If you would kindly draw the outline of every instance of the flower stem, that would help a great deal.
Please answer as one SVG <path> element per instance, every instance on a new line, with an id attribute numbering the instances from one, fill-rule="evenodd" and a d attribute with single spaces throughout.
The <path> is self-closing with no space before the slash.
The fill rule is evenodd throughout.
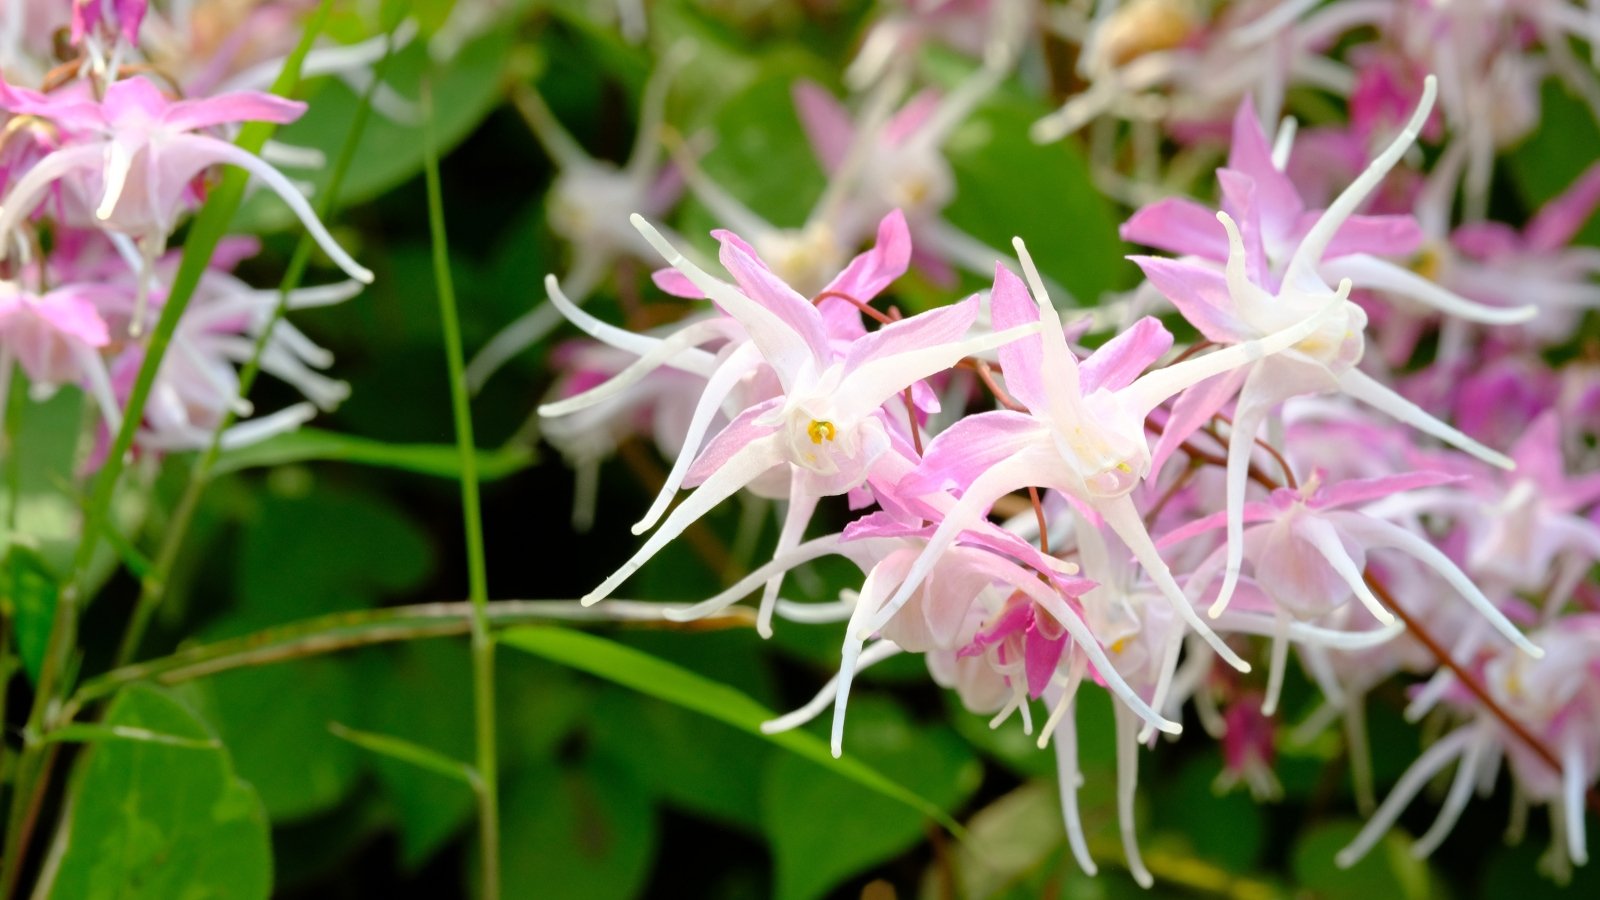
<path id="1" fill-rule="evenodd" d="M 190 228 L 179 268 L 150 339 L 106 461 L 96 477 L 85 509 L 70 579 L 61 589 L 29 715 L 23 730 L 24 745 L 17 763 L 0 867 L 0 895 L 13 896 L 47 779 L 47 760 L 52 759 L 57 745 L 44 743 L 41 736 L 52 723 L 46 720 L 59 704 L 58 691 L 66 677 L 76 650 L 79 606 L 89 588 L 90 571 L 106 521 L 156 377 L 179 321 L 244 195 L 248 175 L 230 166 Z M 309 19 L 298 43 L 271 88 L 279 95 L 288 94 L 298 82 L 302 65 L 332 8 L 332 0 L 324 0 Z M 257 153 L 276 127 L 272 123 L 250 122 L 240 132 L 238 146 Z"/>
<path id="2" fill-rule="evenodd" d="M 449 264 L 449 255 L 440 184 L 438 151 L 434 129 L 431 84 L 423 82 L 425 172 L 433 262 L 448 367 L 455 432 L 461 458 L 460 481 L 468 563 L 472 662 L 476 733 L 476 772 L 481 785 L 479 796 L 480 853 L 482 897 L 495 900 L 500 896 L 498 790 L 494 697 L 494 643 L 489 627 L 486 569 L 475 447 L 457 308 Z"/>
<path id="3" fill-rule="evenodd" d="M 333 613 L 207 644 L 189 647 L 172 654 L 114 669 L 85 682 L 65 705 L 61 717 L 63 723 L 72 721 L 79 710 L 131 683 L 150 681 L 169 686 L 227 671 L 271 664 L 386 643 L 470 634 L 477 614 L 471 601 L 455 601 Z M 503 600 L 489 602 L 483 610 L 492 630 L 557 621 L 583 623 L 631 623 L 643 627 L 696 632 L 754 626 L 754 611 L 736 606 L 716 615 L 683 624 L 663 619 L 664 604 L 615 600 L 603 607 L 585 607 L 573 600 Z"/>
<path id="4" fill-rule="evenodd" d="M 163 537 L 150 574 L 142 580 L 139 598 L 118 650 L 114 666 L 123 667 L 133 661 L 155 611 L 165 597 L 167 587 L 200 500 L 211 479 L 213 468 L 221 453 L 223 436 L 237 419 L 231 404 L 213 431 L 208 446 L 195 459 L 183 492 L 163 531 Z M 278 303 L 254 340 L 251 354 L 239 372 L 237 398 L 247 398 L 259 373 L 264 352 L 277 323 L 286 315 L 291 292 L 299 287 L 316 242 L 308 232 L 300 237 L 280 282 Z M 318 202 L 316 217 L 325 222 L 334 208 L 342 182 L 349 169 L 370 115 L 372 95 L 383 79 L 394 50 L 391 31 L 389 48 L 373 68 L 372 78 L 362 96 Z"/>

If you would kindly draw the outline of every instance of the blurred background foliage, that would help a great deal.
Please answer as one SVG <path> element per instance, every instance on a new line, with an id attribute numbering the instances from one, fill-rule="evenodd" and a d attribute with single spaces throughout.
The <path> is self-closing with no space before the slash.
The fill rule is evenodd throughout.
<path id="1" fill-rule="evenodd" d="M 852 706 L 847 751 L 966 825 L 963 842 L 915 810 L 730 724 L 527 652 L 510 640 L 497 658 L 506 895 L 545 898 L 1083 897 L 1161 896 L 1540 897 L 1562 889 L 1535 874 L 1544 823 L 1520 846 L 1503 845 L 1508 792 L 1474 806 L 1432 862 L 1412 861 L 1402 829 L 1351 871 L 1336 870 L 1332 855 L 1359 827 L 1343 744 L 1331 734 L 1302 747 L 1280 739 L 1281 803 L 1212 790 L 1222 762 L 1213 743 L 1187 740 L 1142 755 L 1138 824 L 1156 888 L 1142 893 L 1119 867 L 1109 704 L 1097 693 L 1080 703 L 1084 816 L 1101 877 L 1084 877 L 1065 852 L 1052 755 L 1010 724 L 996 732 L 931 683 L 915 658 L 894 659 L 865 675 Z M 134 896 L 319 897 L 462 895 L 474 882 L 473 794 L 461 779 L 373 752 L 329 728 L 398 737 L 458 760 L 472 758 L 469 659 L 464 635 L 374 647 L 119 692 L 102 723 L 148 729 L 180 742 L 99 741 L 75 757 L 70 850 L 60 864 L 55 896 Z M 295 323 L 334 352 L 352 398 L 308 433 L 225 458 L 141 658 L 333 612 L 463 597 L 465 579 L 446 372 L 431 276 L 419 130 L 377 117 L 368 128 L 333 221 L 339 239 L 379 276 L 357 301 L 296 314 Z M 653 51 L 629 46 L 583 1 L 517 2 L 502 21 L 436 70 L 419 40 L 393 60 L 389 80 L 407 97 L 432 80 L 453 259 L 468 353 L 542 298 L 541 277 L 562 272 L 566 256 L 544 223 L 552 166 L 506 99 L 510 84 L 534 83 L 567 129 L 598 159 L 623 158 Z M 862 0 L 802 4 L 664 0 L 651 4 L 651 48 L 692 38 L 698 52 L 672 91 L 668 120 L 687 135 L 703 128 L 717 137 L 703 164 L 721 184 L 778 225 L 799 224 L 823 181 L 788 99 L 797 76 L 833 85 L 870 7 Z M 627 528 L 665 468 L 645 445 L 628 448 L 602 471 L 598 523 L 582 536 L 569 529 L 572 475 L 527 427 L 534 406 L 552 379 L 542 347 L 523 354 L 475 400 L 474 420 L 486 460 L 485 508 L 490 592 L 495 599 L 573 599 L 594 585 L 636 546 Z M 1003 89 L 949 143 L 960 186 L 950 220 L 995 247 L 1021 233 L 1050 276 L 1085 301 L 1134 279 L 1114 229 L 1121 213 L 1095 191 L 1073 145 L 1035 146 L 1026 133 L 1045 101 Z M 784 711 L 806 701 L 837 667 L 837 628 L 786 624 L 767 646 L 752 632 L 601 626 L 590 631 Z M 23 665 L 36 666 L 53 603 L 49 574 L 70 551 L 76 499 L 61 488 L 82 412 L 75 395 L 22 411 L 20 519 L 38 543 L 7 566 Z M 770 514 L 728 503 L 636 577 L 629 596 L 690 601 L 718 590 L 776 540 Z M 1588 118 L 1552 88 L 1542 130 L 1506 162 L 1521 203 L 1536 204 L 1570 183 L 1600 140 Z M 1369 722 L 1379 796 L 1418 753 L 1419 733 L 1400 719 L 1400 687 L 1371 697 Z M 308 86 L 311 112 L 279 137 L 335 155 L 359 99 L 327 79 Z M 123 569 L 87 613 L 85 673 L 104 670 L 139 585 Z M 263 198 L 247 204 L 238 223 L 268 241 L 256 281 L 273 284 L 295 241 L 281 206 Z M 171 458 L 147 510 L 128 500 L 119 511 L 133 541 L 160 532 L 188 461 Z M 848 566 L 819 565 L 791 581 L 798 599 L 828 599 L 856 577 Z M 1303 680 L 1286 689 L 1286 723 L 1303 719 L 1314 697 Z M 710 215 L 691 201 L 678 223 L 709 248 Z M 912 308 L 947 299 L 911 276 L 896 290 Z M 923 63 L 933 79 L 959 79 L 966 63 L 931 52 Z M 352 9 L 335 16 L 335 34 L 365 36 L 374 21 Z M 1579 870 L 1567 894 L 1600 896 L 1593 868 Z M 448 2 L 415 3 L 425 28 L 442 20 Z M 182 853 L 200 841 L 213 848 L 204 867 L 185 866 Z M 618 275 L 624 292 L 647 290 L 643 270 Z M 604 289 L 591 308 L 617 318 L 618 298 Z M 1433 812 L 1422 804 L 1401 822 L 1423 827 Z"/>

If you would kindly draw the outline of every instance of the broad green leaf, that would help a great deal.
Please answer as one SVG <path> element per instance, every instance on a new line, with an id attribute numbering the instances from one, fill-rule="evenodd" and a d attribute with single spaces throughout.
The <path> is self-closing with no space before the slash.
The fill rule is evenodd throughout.
<path id="1" fill-rule="evenodd" d="M 218 474 L 249 468 L 318 461 L 347 462 L 451 479 L 459 478 L 460 456 L 455 446 L 448 444 L 398 444 L 316 429 L 301 429 L 254 444 L 226 451 L 219 456 L 213 471 Z M 479 476 L 485 480 L 495 480 L 509 476 L 533 464 L 536 459 L 531 448 L 509 446 L 478 452 Z"/>
<path id="2" fill-rule="evenodd" d="M 505 645 L 529 652 L 703 714 L 750 733 L 761 735 L 760 724 L 777 716 L 745 694 L 658 659 L 597 636 L 557 627 L 511 629 L 500 638 Z M 851 755 L 835 760 L 826 742 L 809 732 L 795 730 L 762 737 L 873 792 L 889 798 L 937 821 L 958 835 L 962 831 L 938 803 L 928 800 Z"/>
<path id="3" fill-rule="evenodd" d="M 241 540 L 233 593 L 239 604 L 203 631 L 203 640 L 215 640 L 320 614 L 372 606 L 387 596 L 418 584 L 432 569 L 432 549 L 428 536 L 396 506 L 375 496 L 322 487 L 302 497 L 267 496 Z M 328 733 L 328 722 L 354 722 L 364 694 L 351 658 L 326 657 L 221 673 L 198 686 L 203 704 L 231 749 L 240 775 L 255 785 L 275 822 L 299 819 L 330 809 L 352 790 L 366 760 L 356 747 Z"/>
<path id="4" fill-rule="evenodd" d="M 60 588 L 56 575 L 37 552 L 14 544 L 6 552 L 3 577 L 4 603 L 13 619 L 17 651 L 30 680 L 37 682 L 55 615 Z"/>
<path id="5" fill-rule="evenodd" d="M 1398 829 L 1390 832 L 1361 860 L 1348 869 L 1339 869 L 1334 858 L 1336 853 L 1354 839 L 1362 824 L 1354 821 L 1341 821 L 1320 825 L 1302 833 L 1293 848 L 1292 867 L 1298 885 L 1328 900 L 1366 900 L 1377 897 L 1392 898 L 1399 900 L 1424 900 L 1434 894 L 1432 879 L 1426 863 L 1415 859 L 1410 854 L 1411 840 Z"/>
<path id="6" fill-rule="evenodd" d="M 656 842 L 656 823 L 646 791 L 618 770 L 595 762 L 564 770 L 551 764 L 531 766 L 509 779 L 501 795 L 502 879 L 507 897 L 538 897 L 542 900 L 623 900 L 638 896 L 648 876 Z"/>
<path id="7" fill-rule="evenodd" d="M 782 754 L 771 757 L 764 781 L 762 813 L 765 831 L 772 845 L 776 864 L 776 897 L 791 900 L 821 896 L 845 878 L 907 850 L 924 838 L 924 816 L 899 803 L 861 789 L 860 785 L 834 774 L 819 773 L 792 755 Z M 896 779 L 943 809 L 953 809 L 976 789 L 982 772 L 966 744 L 944 725 L 927 728 L 914 726 L 896 706 L 866 694 L 852 698 L 845 736 L 846 758 L 866 759 L 876 770 L 894 772 Z"/>
<path id="8" fill-rule="evenodd" d="M 475 788 L 478 782 L 478 778 L 470 765 L 431 748 L 397 737 L 352 729 L 340 723 L 335 722 L 329 724 L 329 730 L 336 736 L 366 750 L 407 764 L 431 773 L 455 780 L 468 787 Z"/>
<path id="9" fill-rule="evenodd" d="M 1043 273 L 1072 293 L 1073 297 L 1052 297 L 1057 305 L 1095 306 L 1105 292 L 1131 286 L 1137 269 L 1122 257 L 1129 249 L 1121 242 L 1110 204 L 1093 184 L 1084 158 L 1071 141 L 1039 146 L 1027 135 L 1030 124 L 1048 111 L 1043 105 L 1005 92 L 994 97 L 952 135 L 945 149 L 957 176 L 958 192 L 947 211 L 948 220 L 1010 261 L 1014 255 L 1010 239 L 1020 235 Z"/>
<path id="10" fill-rule="evenodd" d="M 760 787 L 765 763 L 772 754 L 771 746 L 735 728 L 716 723 L 683 708 L 613 686 L 598 693 L 588 715 L 596 753 L 617 761 L 654 795 L 680 809 L 754 833 L 760 830 Z"/>
<path id="11" fill-rule="evenodd" d="M 955 870 L 960 880 L 960 896 L 969 900 L 983 900 L 1000 895 L 1019 884 L 1029 874 L 1046 867 L 1051 858 L 1063 852 L 1065 836 L 1057 784 L 1052 780 L 1035 780 L 1028 782 L 975 813 L 968 821 L 969 840 L 959 848 Z"/>
<path id="12" fill-rule="evenodd" d="M 435 129 L 442 147 L 448 150 L 469 135 L 500 102 L 502 82 L 513 45 L 514 29 L 492 28 L 463 48 L 433 80 L 438 115 Z M 340 189 L 339 202 L 342 207 L 366 202 L 421 172 L 423 157 L 419 125 L 376 115 L 364 130 L 353 166 Z M 303 118 L 282 128 L 276 137 L 287 144 L 323 150 L 331 159 L 345 138 L 350 120 L 360 102 L 360 94 L 330 78 L 310 98 L 309 108 Z M 399 52 L 390 64 L 387 80 L 396 93 L 415 102 L 421 81 L 432 66 L 425 41 L 419 39 Z M 281 201 L 262 193 L 243 208 L 235 225 L 249 230 L 272 230 L 289 226 L 294 220 Z M 313 195 L 320 195 L 327 171 L 297 172 L 315 187 Z"/>
<path id="13" fill-rule="evenodd" d="M 224 673 L 211 677 L 198 686 L 197 700 L 231 749 L 238 774 L 254 786 L 275 823 L 301 819 L 329 809 L 343 799 L 355 785 L 365 760 L 359 748 L 328 733 L 328 722 L 350 720 L 359 702 L 360 693 L 353 674 L 343 660 L 327 657 Z"/>
<path id="14" fill-rule="evenodd" d="M 235 582 L 239 606 L 224 620 L 206 629 L 207 638 L 230 636 L 316 614 L 376 605 L 379 600 L 419 584 L 432 571 L 434 553 L 429 535 L 397 505 L 376 495 L 336 489 L 314 483 L 305 496 L 272 496 L 265 499 L 244 534 Z"/>
<path id="15" fill-rule="evenodd" d="M 8 532 L 0 515 L 0 530 L 7 546 L 21 543 L 37 551 L 53 571 L 68 571 L 77 541 L 80 515 L 79 501 L 71 494 L 78 482 L 74 468 L 78 441 L 84 421 L 84 398 L 76 389 L 66 388 L 44 402 L 20 399 L 14 458 L 2 461 L 0 468 L 16 464 L 20 496 L 11 499 L 5 478 L 0 478 L 0 510 L 16 503 L 17 533 Z"/>
<path id="16" fill-rule="evenodd" d="M 254 791 L 234 774 L 227 751 L 221 748 L 192 749 L 151 742 L 109 741 L 90 747 L 82 758 L 70 792 L 67 845 L 50 895 L 65 900 L 200 898 L 267 898 L 272 885 L 272 862 L 266 816 Z M 139 729 L 196 741 L 216 740 L 203 721 L 169 694 L 150 686 L 134 685 L 119 693 L 103 719 L 107 726 Z"/>
<path id="17" fill-rule="evenodd" d="M 1562 193 L 1596 161 L 1595 147 L 1600 146 L 1600 126 L 1585 105 L 1566 91 L 1556 79 L 1547 79 L 1542 89 L 1540 101 L 1545 125 L 1538 129 L 1506 158 L 1512 178 L 1531 214 L 1545 203 Z M 1575 239 L 1579 244 L 1600 245 L 1600 217 L 1592 217 Z"/>
<path id="18" fill-rule="evenodd" d="M 1221 754 L 1214 745 L 1185 763 L 1173 782 L 1165 783 L 1151 808 L 1155 826 L 1181 836 L 1191 845 L 1195 854 L 1235 873 L 1251 872 L 1267 838 L 1261 807 L 1242 784 L 1220 797 L 1212 786 L 1222 766 Z M 1218 821 L 1228 823 L 1226 828 L 1214 827 Z"/>

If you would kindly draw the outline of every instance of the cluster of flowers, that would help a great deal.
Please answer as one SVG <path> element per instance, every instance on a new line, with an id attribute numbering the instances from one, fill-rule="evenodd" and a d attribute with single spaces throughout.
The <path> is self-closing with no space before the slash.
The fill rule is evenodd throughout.
<path id="1" fill-rule="evenodd" d="M 1509 770 L 1518 807 L 1549 805 L 1555 868 L 1585 861 L 1584 808 L 1600 770 L 1600 590 L 1589 576 L 1600 557 L 1600 381 L 1591 362 L 1548 363 L 1599 299 L 1600 251 L 1570 245 L 1600 199 L 1600 166 L 1517 229 L 1484 217 L 1494 153 L 1538 124 L 1530 99 L 1550 72 L 1593 101 L 1596 78 L 1568 46 L 1595 21 L 1570 3 L 1314 2 L 1205 4 L 1150 0 L 1045 7 L 1022 0 L 913 2 L 873 25 L 844 80 L 863 94 L 855 116 L 817 85 L 795 85 L 796 110 L 831 181 L 803 228 L 776 229 L 710 181 L 680 144 L 663 170 L 655 144 L 671 55 L 648 88 L 638 148 L 625 170 L 589 159 L 531 94 L 523 106 L 560 166 L 549 221 L 577 250 L 567 288 L 548 277 L 549 300 L 480 357 L 479 377 L 565 316 L 595 340 L 564 345 L 544 432 L 593 483 L 594 465 L 630 435 L 648 433 L 675 464 L 634 533 L 651 533 L 635 555 L 584 599 L 599 602 L 705 513 L 740 490 L 785 500 L 775 556 L 725 593 L 665 615 L 693 620 L 759 592 L 758 630 L 770 635 L 773 619 L 846 622 L 839 675 L 811 703 L 767 727 L 792 728 L 833 707 L 836 754 L 852 679 L 864 668 L 899 652 L 923 653 L 933 678 L 999 724 L 1014 714 L 1057 753 L 1067 832 L 1079 865 L 1094 872 L 1079 819 L 1074 699 L 1100 687 L 1115 696 L 1119 808 L 1129 869 L 1145 885 L 1132 819 L 1139 745 L 1178 731 L 1184 706 L 1225 746 L 1230 777 L 1270 793 L 1275 715 L 1291 651 L 1324 696 L 1301 733 L 1346 722 L 1359 791 L 1372 791 L 1364 766 L 1362 699 L 1373 685 L 1401 673 L 1418 679 L 1406 715 L 1449 721 L 1339 858 L 1348 865 L 1373 846 L 1422 787 L 1454 762 L 1456 772 L 1436 823 L 1413 847 L 1422 856 L 1438 847 L 1471 797 Z M 1170 256 L 1135 256 L 1144 284 L 1066 323 L 1020 238 L 1014 265 L 942 219 L 956 185 L 941 145 L 1045 30 L 1078 42 L 1082 91 L 1034 129 L 1042 141 L 1083 129 L 1103 187 L 1137 207 L 1122 236 Z M 712 304 L 668 326 L 641 335 L 603 323 L 577 306 L 621 255 L 668 262 L 653 280 L 663 292 Z M 913 264 L 937 283 L 959 268 L 993 275 L 992 290 L 908 318 L 870 305 Z M 684 185 L 735 231 L 716 231 L 723 279 L 647 221 L 667 214 Z M 914 44 L 934 40 L 982 56 L 974 76 L 944 96 L 926 90 L 902 105 Z M 779 599 L 785 572 L 828 554 L 847 557 L 864 572 L 859 588 L 821 605 Z M 1301 133 L 1279 111 L 1288 88 L 1303 85 L 1345 97 L 1349 119 Z M 1217 151 L 1229 148 L 1214 177 L 1220 209 L 1169 195 Z M 842 533 L 805 539 L 819 501 L 838 496 L 860 514 Z M 1182 322 L 1200 337 L 1182 349 L 1160 317 Z M 1431 170 L 1419 167 L 1418 138 L 1439 148 Z M 1266 676 L 1244 677 L 1260 653 Z"/>
<path id="2" fill-rule="evenodd" d="M 222 165 L 238 166 L 282 198 L 351 281 L 290 292 L 288 309 L 335 303 L 353 297 L 373 276 L 332 241 L 296 184 L 268 161 L 318 166 L 320 155 L 270 142 L 260 158 L 231 143 L 243 122 L 293 122 L 306 105 L 261 92 L 293 48 L 305 3 L 269 3 L 229 13 L 215 5 L 174 4 L 170 16 L 140 0 L 21 0 L 7 3 L 0 24 L 0 379 L 7 383 L 19 366 L 35 399 L 44 399 L 66 384 L 79 387 L 94 400 L 109 431 L 116 431 L 179 262 L 179 251 L 167 249 L 173 231 L 204 201 L 210 180 Z M 252 238 L 227 238 L 221 243 L 170 340 L 134 443 L 141 450 L 159 452 L 206 447 L 228 417 L 250 417 L 250 403 L 240 396 L 238 371 L 262 341 L 260 367 L 303 392 L 308 401 L 230 427 L 222 438 L 224 447 L 242 444 L 294 428 L 346 398 L 348 387 L 322 373 L 332 356 L 278 316 L 279 291 L 254 289 L 230 272 L 259 251 Z M 367 46 L 312 51 L 306 70 L 362 71 L 385 46 L 382 40 Z"/>

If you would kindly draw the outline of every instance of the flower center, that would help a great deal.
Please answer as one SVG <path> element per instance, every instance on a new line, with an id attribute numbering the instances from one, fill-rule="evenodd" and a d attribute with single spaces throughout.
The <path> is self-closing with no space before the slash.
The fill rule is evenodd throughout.
<path id="1" fill-rule="evenodd" d="M 836 428 L 832 422 L 824 420 L 812 420 L 807 427 L 807 433 L 813 445 L 819 445 L 825 440 L 832 442 L 836 435 Z"/>

